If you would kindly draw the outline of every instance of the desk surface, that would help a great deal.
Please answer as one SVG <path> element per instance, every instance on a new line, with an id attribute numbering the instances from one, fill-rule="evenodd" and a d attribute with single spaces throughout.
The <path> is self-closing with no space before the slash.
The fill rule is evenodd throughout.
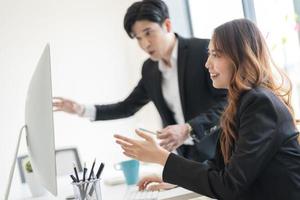
<path id="1" fill-rule="evenodd" d="M 59 196 L 55 197 L 49 193 L 48 193 L 41 197 L 34 197 L 36 198 L 31 197 L 31 195 L 27 186 L 27 184 L 24 184 L 18 188 L 14 188 L 11 192 L 11 194 L 10 199 L 25 200 L 65 200 L 67 196 L 71 196 L 73 193 L 73 189 L 69 179 L 63 178 L 59 178 L 58 187 L 58 195 Z M 127 186 L 124 184 L 113 186 L 109 186 L 105 184 L 101 184 L 102 199 L 105 200 L 122 200 L 125 194 L 126 194 Z M 164 199 L 174 200 L 176 199 L 172 197 L 176 197 L 182 195 L 190 194 L 191 192 L 185 189 L 178 187 L 170 190 L 159 192 L 159 199 L 163 200 Z M 179 199 L 185 200 L 183 199 L 191 199 L 189 198 L 183 197 Z M 204 197 L 200 199 L 204 199 L 208 200 L 209 198 Z M 191 195 L 187 195 L 193 198 L 195 197 L 194 195 L 190 196 Z"/>
<path id="2" fill-rule="evenodd" d="M 32 198 L 27 184 L 18 185 L 11 188 L 10 197 L 9 199 L 26 200 L 30 200 L 28 199 L 35 200 L 65 200 L 69 196 L 73 196 L 73 189 L 71 183 L 70 176 L 66 176 L 62 177 L 58 177 L 58 196 L 56 197 L 47 192 L 44 196 Z M 122 200 L 128 188 L 125 184 L 110 186 L 106 184 L 104 184 L 102 180 L 101 185 L 102 200 Z M 163 200 L 164 199 L 168 199 L 173 200 L 172 196 L 174 197 L 191 193 L 191 191 L 178 187 L 173 189 L 160 192 L 159 195 L 159 199 Z M 209 198 L 203 196 L 202 200 L 208 200 Z M 180 200 L 189 199 L 191 198 L 180 198 Z"/>
<path id="3" fill-rule="evenodd" d="M 65 177 L 63 178 L 59 178 L 58 185 L 58 196 L 56 197 L 47 192 L 48 193 L 40 197 L 34 197 L 36 198 L 31 197 L 31 195 L 28 187 L 26 183 L 17 188 L 12 188 L 11 194 L 10 195 L 10 199 L 25 200 L 60 200 L 65 200 L 67 196 L 71 196 L 73 193 L 73 189 L 69 179 L 70 178 Z M 105 200 L 122 200 L 127 190 L 127 186 L 124 184 L 117 185 L 113 186 L 109 186 L 105 184 L 101 183 L 101 187 L 102 199 Z M 186 194 L 191 192 L 187 190 L 179 187 L 178 187 L 171 190 L 163 191 L 159 193 L 159 199 L 164 199 L 174 197 L 176 196 Z"/>

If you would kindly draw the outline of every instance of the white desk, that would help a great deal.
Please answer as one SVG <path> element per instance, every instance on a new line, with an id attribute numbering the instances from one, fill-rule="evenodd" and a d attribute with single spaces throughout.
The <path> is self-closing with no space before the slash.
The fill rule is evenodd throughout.
<path id="1" fill-rule="evenodd" d="M 58 200 L 65 200 L 69 196 L 73 196 L 73 189 L 71 184 L 71 180 L 69 176 L 63 177 L 58 177 L 57 184 L 58 182 L 58 196 L 56 197 L 47 192 L 47 194 L 41 197 L 32 198 L 27 184 L 20 185 L 11 187 L 10 195 L 9 199 L 20 200 Z M 102 200 L 122 200 L 125 196 L 127 189 L 127 185 L 123 184 L 112 186 L 105 184 L 101 180 L 101 186 Z M 178 187 L 171 190 L 163 191 L 159 192 L 159 199 L 163 199 L 177 196 L 190 193 L 192 192 L 182 188 Z M 154 171 L 159 175 L 161 168 L 153 168 L 153 166 L 142 166 L 142 174 L 148 173 L 148 174 Z M 121 172 L 117 172 L 113 170 L 109 170 L 107 169 L 104 175 L 104 179 L 113 175 L 111 174 L 115 174 L 123 176 Z M 210 199 L 205 197 L 202 199 Z"/>
<path id="2" fill-rule="evenodd" d="M 73 190 L 70 179 L 71 178 L 65 177 L 58 179 L 58 195 L 59 196 L 55 197 L 49 193 L 41 197 L 32 198 L 29 189 L 26 184 L 24 184 L 18 188 L 12 188 L 10 196 L 10 198 L 8 199 L 21 200 L 65 200 L 67 196 L 69 196 L 73 195 Z M 105 184 L 101 183 L 102 200 L 122 200 L 124 196 L 126 193 L 127 186 L 124 184 L 113 186 L 109 186 Z M 187 190 L 179 187 L 176 188 L 171 190 L 163 191 L 159 193 L 159 199 L 163 199 L 173 197 L 184 194 L 187 194 L 191 192 Z"/>

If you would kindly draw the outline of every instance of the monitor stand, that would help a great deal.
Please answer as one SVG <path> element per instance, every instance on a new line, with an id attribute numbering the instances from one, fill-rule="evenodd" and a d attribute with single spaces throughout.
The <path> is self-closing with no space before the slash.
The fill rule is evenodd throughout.
<path id="1" fill-rule="evenodd" d="M 25 125 L 24 124 L 20 130 L 18 138 L 17 147 L 16 145 L 15 153 L 12 165 L 10 171 L 8 183 L 5 194 L 5 198 L 3 199 L 8 200 L 9 195 L 12 181 L 14 173 L 15 165 L 16 165 L 16 161 L 19 149 L 21 137 L 24 129 L 25 129 L 25 133 L 27 133 L 27 126 Z"/>

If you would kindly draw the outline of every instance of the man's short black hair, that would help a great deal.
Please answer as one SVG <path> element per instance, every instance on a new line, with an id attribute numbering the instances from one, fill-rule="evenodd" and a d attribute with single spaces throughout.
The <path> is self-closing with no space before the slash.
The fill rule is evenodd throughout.
<path id="1" fill-rule="evenodd" d="M 132 32 L 132 27 L 136 21 L 143 20 L 147 20 L 152 22 L 159 23 L 161 26 L 168 17 L 169 19 L 169 14 L 167 5 L 161 0 L 143 0 L 134 3 L 128 8 L 126 14 L 124 18 L 124 28 L 131 39 L 132 37 L 133 39 Z"/>

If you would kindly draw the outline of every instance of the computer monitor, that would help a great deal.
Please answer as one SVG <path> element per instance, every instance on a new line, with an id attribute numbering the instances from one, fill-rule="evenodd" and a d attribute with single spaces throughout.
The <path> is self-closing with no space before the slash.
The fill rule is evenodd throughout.
<path id="1" fill-rule="evenodd" d="M 45 187 L 51 193 L 56 196 L 57 194 L 56 162 L 55 153 L 54 127 L 53 120 L 52 96 L 51 75 L 50 48 L 48 44 L 47 44 L 40 58 L 34 73 L 32 76 L 31 81 L 29 85 L 25 107 L 25 123 L 20 132 L 18 142 L 12 167 L 10 172 L 9 181 L 5 196 L 5 199 L 8 199 L 12 178 L 14 173 L 15 163 L 23 130 L 25 127 L 28 151 L 34 174 L 35 174 L 39 183 Z"/>

